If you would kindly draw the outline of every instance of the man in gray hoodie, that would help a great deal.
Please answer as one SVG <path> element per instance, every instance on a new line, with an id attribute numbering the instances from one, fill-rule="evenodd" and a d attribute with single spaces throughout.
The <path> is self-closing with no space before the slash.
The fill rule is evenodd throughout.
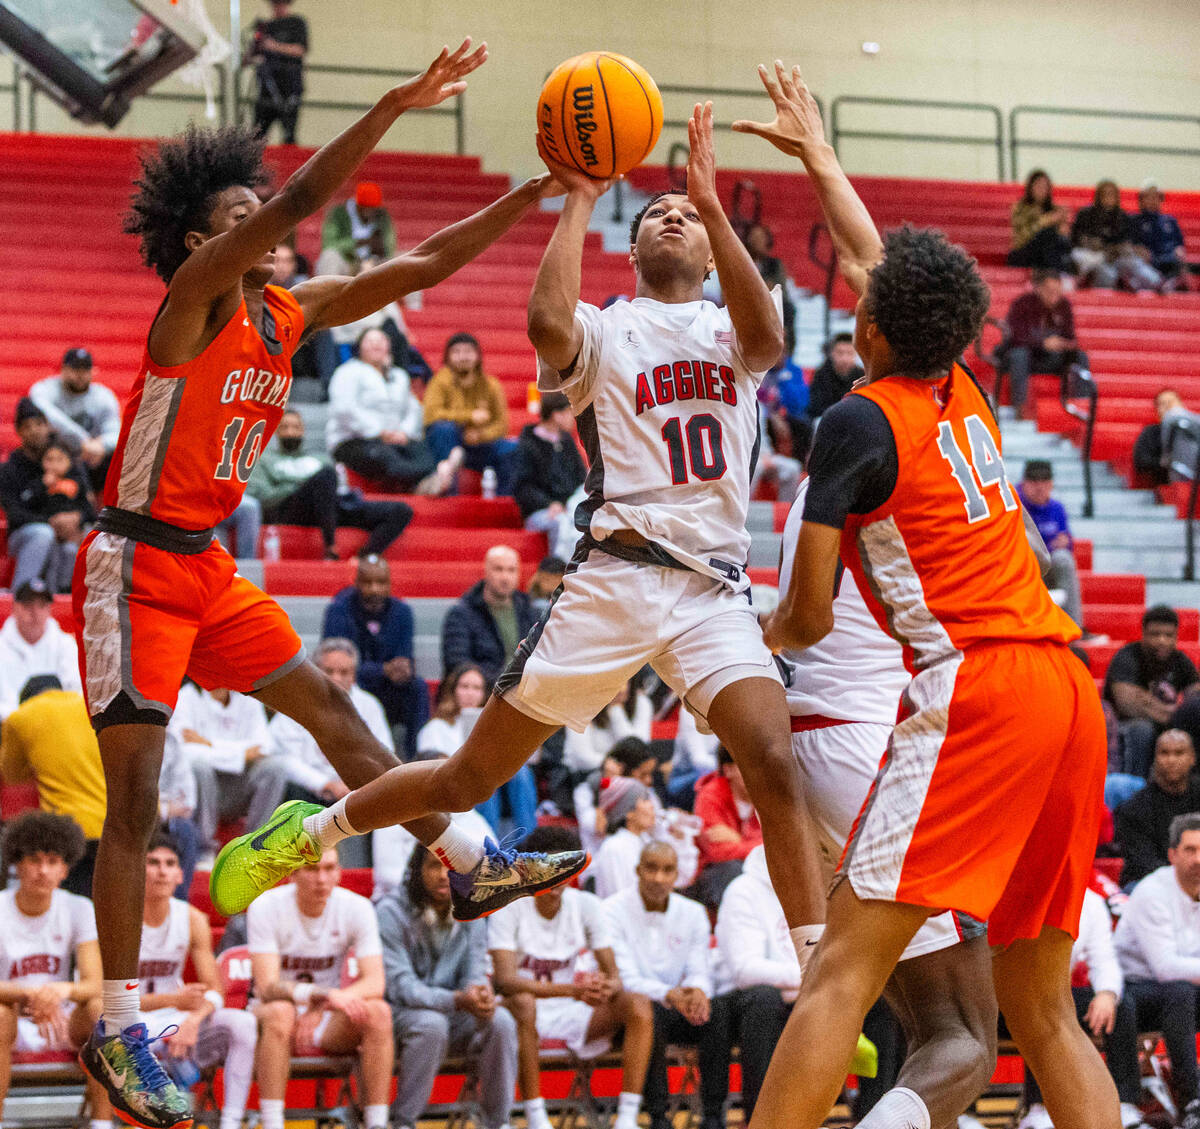
<path id="1" fill-rule="evenodd" d="M 419 845 L 413 851 L 401 890 L 376 904 L 383 949 L 387 1000 L 393 1007 L 399 1088 L 392 1119 L 397 1129 L 411 1129 L 420 1117 L 447 1051 L 478 1056 L 483 1129 L 498 1129 L 508 1121 L 517 1076 L 517 1029 L 512 1013 L 499 1004 L 487 980 L 487 925 L 483 919 L 462 923 L 452 919 L 449 872 L 436 855 Z"/>
<path id="2" fill-rule="evenodd" d="M 120 432 L 120 406 L 116 396 L 108 387 L 93 380 L 93 357 L 86 348 L 72 347 L 65 352 L 59 373 L 36 382 L 30 389 L 29 396 L 46 415 L 53 430 L 87 468 L 93 491 L 101 491 Z"/>

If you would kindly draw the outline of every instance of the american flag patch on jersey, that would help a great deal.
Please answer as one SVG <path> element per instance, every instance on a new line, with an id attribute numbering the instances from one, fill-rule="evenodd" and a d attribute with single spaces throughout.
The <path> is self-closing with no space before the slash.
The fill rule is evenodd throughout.
<path id="1" fill-rule="evenodd" d="M 731 345 L 732 341 L 732 335 L 731 331 L 715 331 L 714 338 L 716 343 L 722 345 Z"/>

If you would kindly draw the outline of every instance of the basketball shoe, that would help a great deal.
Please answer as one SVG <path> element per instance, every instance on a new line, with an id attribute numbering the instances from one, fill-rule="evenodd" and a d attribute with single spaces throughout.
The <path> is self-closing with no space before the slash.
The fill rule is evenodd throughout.
<path id="1" fill-rule="evenodd" d="M 114 1035 L 104 1035 L 102 1020 L 80 1049 L 78 1060 L 83 1070 L 107 1091 L 114 1112 L 120 1119 L 141 1129 L 187 1129 L 194 1123 L 188 1096 L 176 1087 L 150 1049 L 151 1040 L 144 1022 L 133 1025 Z"/>

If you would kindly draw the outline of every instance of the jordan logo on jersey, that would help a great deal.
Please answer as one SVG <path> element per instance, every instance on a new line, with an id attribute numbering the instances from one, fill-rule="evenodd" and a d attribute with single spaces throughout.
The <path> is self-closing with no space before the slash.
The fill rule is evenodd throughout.
<path id="1" fill-rule="evenodd" d="M 697 399 L 722 402 L 734 407 L 738 402 L 733 369 L 727 365 L 719 365 L 714 361 L 682 360 L 655 367 L 649 376 L 644 372 L 638 373 L 636 380 L 636 416 L 654 407 L 674 402 Z"/>
<path id="2" fill-rule="evenodd" d="M 291 374 L 275 373 L 251 366 L 245 369 L 234 369 L 226 375 L 219 402 L 226 404 L 237 402 L 256 402 L 265 406 L 283 408 L 286 404 L 290 390 Z"/>

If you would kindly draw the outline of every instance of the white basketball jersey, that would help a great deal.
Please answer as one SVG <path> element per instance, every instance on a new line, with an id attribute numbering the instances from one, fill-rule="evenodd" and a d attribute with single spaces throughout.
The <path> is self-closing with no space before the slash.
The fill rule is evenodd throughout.
<path id="1" fill-rule="evenodd" d="M 280 958 L 280 978 L 290 981 L 309 982 L 322 987 L 336 988 L 340 985 L 342 968 L 351 949 L 358 958 L 381 955 L 382 950 L 374 908 L 366 898 L 340 887 L 334 888 L 321 916 L 313 918 L 299 912 L 295 885 L 285 885 L 268 891 L 253 902 L 247 912 L 247 942 L 250 953 L 277 953 Z"/>
<path id="2" fill-rule="evenodd" d="M 97 938 L 92 902 L 87 899 L 57 888 L 53 893 L 49 910 L 38 916 L 27 916 L 16 907 L 16 887 L 0 891 L 0 979 L 33 984 L 73 980 L 75 950 L 79 945 Z"/>
<path id="3" fill-rule="evenodd" d="M 581 513 L 590 515 L 590 535 L 601 541 L 619 529 L 634 530 L 684 566 L 726 582 L 737 592 L 749 585 L 744 570 L 751 538 L 745 528 L 752 468 L 759 452 L 757 390 L 764 374 L 751 371 L 744 362 L 727 311 L 707 301 L 667 304 L 646 298 L 618 301 L 603 310 L 580 302 L 575 315 L 584 339 L 574 368 L 566 378 L 542 362 L 539 366 L 539 387 L 569 396 L 590 465 Z"/>
<path id="4" fill-rule="evenodd" d="M 190 916 L 188 903 L 172 897 L 166 919 L 159 926 L 149 926 L 143 923 L 139 956 L 139 977 L 142 993 L 148 994 L 178 991 L 184 984 L 183 973 L 187 962 L 190 946 Z"/>
<path id="5" fill-rule="evenodd" d="M 534 898 L 523 898 L 508 904 L 488 919 L 488 949 L 512 951 L 516 954 L 519 969 L 534 980 L 560 984 L 573 983 L 576 972 L 590 966 L 590 953 L 596 949 L 612 947 L 602 902 L 593 894 L 568 887 L 564 892 L 559 912 L 551 919 L 546 919 L 536 908 Z"/>
<path id="6" fill-rule="evenodd" d="M 850 571 L 844 568 L 833 605 L 834 627 L 818 644 L 798 652 L 787 652 L 783 655 L 793 667 L 792 685 L 786 691 L 792 716 L 817 715 L 854 722 L 895 723 L 900 699 L 911 678 L 903 663 L 901 646 L 879 628 L 857 587 Z M 808 485 L 805 479 L 789 512 L 782 539 L 780 592 L 785 594 L 789 586 Z"/>

